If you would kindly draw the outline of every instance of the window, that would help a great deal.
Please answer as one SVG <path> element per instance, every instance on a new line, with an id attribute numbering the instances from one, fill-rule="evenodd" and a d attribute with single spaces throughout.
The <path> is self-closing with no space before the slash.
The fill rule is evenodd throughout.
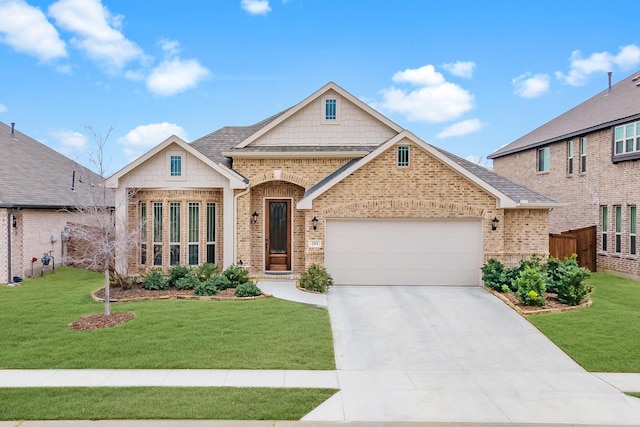
<path id="1" fill-rule="evenodd" d="M 571 140 L 567 142 L 567 148 L 568 152 L 567 157 L 567 174 L 571 175 L 573 172 L 574 150 L 574 142 L 575 141 Z"/>
<path id="2" fill-rule="evenodd" d="M 199 264 L 199 255 L 200 229 L 199 225 L 200 215 L 200 203 L 196 202 L 189 202 L 188 207 L 188 218 L 189 222 L 188 227 L 188 265 L 195 265 Z"/>
<path id="3" fill-rule="evenodd" d="M 397 163 L 398 167 L 408 167 L 410 163 L 409 162 L 409 152 L 410 154 L 409 146 L 405 145 L 403 146 L 398 146 L 397 151 Z"/>
<path id="4" fill-rule="evenodd" d="M 178 155 L 171 155 L 170 158 L 170 176 L 174 177 L 179 176 L 181 176 L 182 168 L 182 163 L 181 161 L 182 157 Z"/>
<path id="5" fill-rule="evenodd" d="M 636 253 L 636 226 L 637 210 L 635 205 L 629 207 L 629 253 L 635 255 Z"/>
<path id="6" fill-rule="evenodd" d="M 335 99 L 326 99 L 325 102 L 325 120 L 336 120 L 337 118 L 337 100 Z"/>
<path id="7" fill-rule="evenodd" d="M 162 266 L 162 222 L 163 206 L 162 202 L 153 202 L 153 266 Z"/>
<path id="8" fill-rule="evenodd" d="M 141 202 L 140 205 L 140 259 L 140 264 L 145 265 L 147 261 L 147 232 L 146 228 L 147 222 L 147 206 L 146 202 Z"/>
<path id="9" fill-rule="evenodd" d="M 180 242 L 180 210 L 181 206 L 179 202 L 170 202 L 169 207 L 169 251 L 170 259 L 169 261 L 170 265 L 176 265 L 180 264 L 180 251 L 181 247 Z"/>
<path id="10" fill-rule="evenodd" d="M 606 206 L 601 206 L 601 229 L 602 243 L 601 247 L 602 251 L 607 251 L 607 240 L 608 218 L 608 207 Z"/>
<path id="11" fill-rule="evenodd" d="M 580 140 L 580 172 L 584 173 L 587 169 L 587 138 L 583 136 Z"/>
<path id="12" fill-rule="evenodd" d="M 614 129 L 614 155 L 621 155 L 635 153 L 640 153 L 640 121 L 624 125 L 616 126 Z"/>
<path id="13" fill-rule="evenodd" d="M 621 250 L 621 243 L 622 221 L 622 206 L 614 206 L 615 212 L 615 252 L 620 254 Z"/>
<path id="14" fill-rule="evenodd" d="M 550 171 L 550 147 L 549 146 L 538 149 L 537 154 L 537 171 L 540 172 Z"/>
<path id="15" fill-rule="evenodd" d="M 211 263 L 216 263 L 215 252 L 216 228 L 216 203 L 207 203 L 206 206 L 206 262 Z"/>

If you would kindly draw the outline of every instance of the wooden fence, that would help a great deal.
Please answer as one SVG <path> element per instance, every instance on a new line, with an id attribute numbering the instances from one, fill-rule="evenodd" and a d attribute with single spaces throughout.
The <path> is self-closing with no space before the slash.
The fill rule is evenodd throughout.
<path id="1" fill-rule="evenodd" d="M 596 271 L 596 225 L 579 229 L 566 231 L 559 234 L 549 234 L 549 251 L 550 255 L 558 259 L 563 259 L 570 256 L 574 253 L 578 255 L 578 262 L 581 267 L 585 267 L 591 271 Z"/>

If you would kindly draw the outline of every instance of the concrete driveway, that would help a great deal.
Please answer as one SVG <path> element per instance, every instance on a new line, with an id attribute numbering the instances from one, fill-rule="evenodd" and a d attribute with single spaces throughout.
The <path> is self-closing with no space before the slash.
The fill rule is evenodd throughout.
<path id="1" fill-rule="evenodd" d="M 336 286 L 328 293 L 328 305 L 333 329 L 338 378 L 341 391 L 305 417 L 305 421 L 406 421 L 564 423 L 640 425 L 640 400 L 629 397 L 581 368 L 522 317 L 482 288 L 440 287 L 360 287 Z"/>

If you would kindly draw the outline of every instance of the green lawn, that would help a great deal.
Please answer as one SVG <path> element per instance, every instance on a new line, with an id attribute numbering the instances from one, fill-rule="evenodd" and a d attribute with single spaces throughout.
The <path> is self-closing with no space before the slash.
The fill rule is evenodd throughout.
<path id="1" fill-rule="evenodd" d="M 337 391 L 329 389 L 275 389 L 253 388 L 188 388 L 166 387 L 106 388 L 97 387 L 93 388 L 30 388 L 0 389 L 0 420 L 44 420 L 177 419 L 243 420 L 298 420 Z"/>
<path id="2" fill-rule="evenodd" d="M 555 343 L 588 371 L 597 372 L 640 372 L 640 357 L 637 357 L 640 346 L 640 282 L 603 273 L 595 273 L 587 282 L 595 287 L 591 297 L 593 304 L 590 308 L 570 312 L 529 316 L 531 322 Z"/>
<path id="3" fill-rule="evenodd" d="M 90 299 L 90 292 L 102 286 L 103 275 L 99 273 L 69 268 L 60 268 L 53 274 L 27 281 L 16 287 L 0 287 L 0 368 L 148 368 L 255 369 L 335 369 L 330 323 L 327 310 L 270 298 L 241 302 L 232 301 L 164 300 L 112 304 L 112 311 L 135 312 L 136 318 L 119 327 L 82 332 L 70 329 L 68 325 L 79 317 L 103 312 L 104 306 Z"/>

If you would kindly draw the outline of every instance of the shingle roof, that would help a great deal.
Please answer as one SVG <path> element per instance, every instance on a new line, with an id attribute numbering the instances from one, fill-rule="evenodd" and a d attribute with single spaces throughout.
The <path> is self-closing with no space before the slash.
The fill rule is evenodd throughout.
<path id="1" fill-rule="evenodd" d="M 90 185 L 99 186 L 104 181 L 101 177 L 61 154 L 15 129 L 13 138 L 11 132 L 11 127 L 0 121 L 0 207 L 72 208 L 80 203 L 88 203 L 90 190 Z M 75 191 L 71 190 L 73 170 L 75 173 Z"/>
<path id="2" fill-rule="evenodd" d="M 518 184 L 513 182 L 506 178 L 498 174 L 475 163 L 466 160 L 435 146 L 434 148 L 453 161 L 499 191 L 518 203 L 539 204 L 553 204 L 558 202 L 550 198 Z"/>
<path id="3" fill-rule="evenodd" d="M 627 121 L 635 120 L 640 118 L 640 72 L 636 72 L 611 87 L 611 92 L 607 89 L 518 139 L 489 155 L 488 158 L 492 159 L 527 149 L 570 138 L 615 125 Z"/>
<path id="4" fill-rule="evenodd" d="M 231 160 L 223 155 L 222 152 L 231 150 L 234 147 L 287 111 L 286 109 L 268 118 L 250 126 L 227 126 L 202 137 L 190 143 L 196 149 L 208 157 L 228 167 L 231 167 Z"/>

